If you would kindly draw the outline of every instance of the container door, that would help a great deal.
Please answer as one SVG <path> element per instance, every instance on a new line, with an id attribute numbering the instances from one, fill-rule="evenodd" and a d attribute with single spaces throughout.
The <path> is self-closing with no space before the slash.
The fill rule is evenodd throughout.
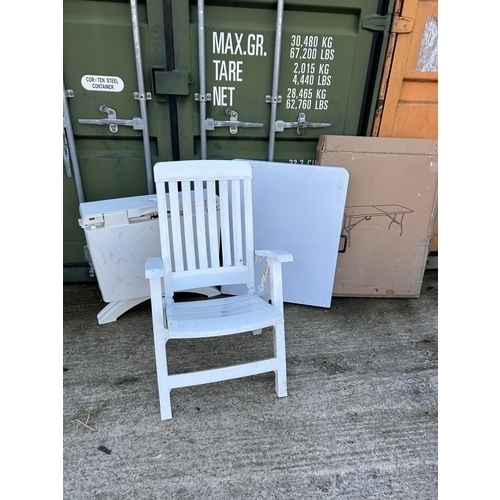
<path id="1" fill-rule="evenodd" d="M 302 0 L 237 2 L 193 0 L 176 4 L 173 15 L 176 67 L 191 74 L 189 95 L 178 99 L 181 158 L 246 158 L 284 162 L 314 164 L 319 134 L 366 135 L 369 128 L 379 63 L 384 45 L 384 28 L 390 18 L 387 14 L 389 2 L 374 0 Z"/>
<path id="2" fill-rule="evenodd" d="M 172 159 L 169 102 L 165 95 L 153 95 L 153 73 L 166 69 L 165 33 L 163 27 L 163 4 L 161 0 L 142 2 L 136 8 L 140 45 L 140 57 L 137 57 L 131 2 L 126 0 L 108 2 L 91 0 L 79 1 L 65 0 L 63 4 L 63 70 L 65 98 L 72 136 L 65 133 L 64 206 L 64 249 L 65 281 L 80 280 L 79 268 L 84 267 L 88 278 L 84 233 L 78 223 L 80 202 L 148 194 L 154 188 L 148 180 L 148 161 L 154 166 L 155 161 Z M 139 84 L 138 62 L 142 67 L 144 88 L 142 93 Z M 69 155 L 72 139 L 77 161 Z M 146 121 L 140 108 L 146 106 Z"/>

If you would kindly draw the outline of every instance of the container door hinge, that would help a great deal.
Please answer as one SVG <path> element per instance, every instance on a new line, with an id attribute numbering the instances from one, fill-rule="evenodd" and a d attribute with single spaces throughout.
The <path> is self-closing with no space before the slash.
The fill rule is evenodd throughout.
<path id="1" fill-rule="evenodd" d="M 238 120 L 238 114 L 234 109 L 228 108 L 225 113 L 230 116 L 229 120 L 216 120 L 209 118 L 205 120 L 205 130 L 213 130 L 217 127 L 229 127 L 229 132 L 234 135 L 238 132 L 238 127 L 251 128 L 259 128 L 263 127 L 263 123 L 245 122 Z"/>
<path id="2" fill-rule="evenodd" d="M 305 113 L 299 113 L 297 122 L 286 122 L 282 120 L 277 120 L 275 123 L 275 132 L 283 132 L 287 128 L 297 128 L 297 135 L 304 136 L 306 128 L 318 128 L 327 127 L 331 126 L 331 123 L 323 122 L 307 122 Z"/>
<path id="3" fill-rule="evenodd" d="M 398 34 L 411 33 L 414 28 L 414 19 L 396 15 L 393 16 L 389 14 L 384 16 L 384 15 L 373 14 L 364 18 L 362 22 L 362 28 L 367 30 Z"/>
<path id="4" fill-rule="evenodd" d="M 78 119 L 78 122 L 82 124 L 103 125 L 109 125 L 110 131 L 114 134 L 118 132 L 118 126 L 131 126 L 135 130 L 143 130 L 144 127 L 142 118 L 136 117 L 128 120 L 126 119 L 118 119 L 117 115 L 115 110 L 103 104 L 99 107 L 100 111 L 107 114 L 109 118 L 101 119 Z"/>

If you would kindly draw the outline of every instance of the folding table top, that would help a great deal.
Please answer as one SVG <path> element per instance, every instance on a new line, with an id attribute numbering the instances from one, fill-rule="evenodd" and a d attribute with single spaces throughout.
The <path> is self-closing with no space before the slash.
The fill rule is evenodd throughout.
<path id="1" fill-rule="evenodd" d="M 293 254 L 293 262 L 282 264 L 284 302 L 324 307 L 330 307 L 332 298 L 333 287 L 349 177 L 347 170 L 341 167 L 332 167 L 248 160 L 252 164 L 253 172 L 254 248 L 281 248 Z M 256 266 L 256 280 L 260 280 L 261 267 Z"/>

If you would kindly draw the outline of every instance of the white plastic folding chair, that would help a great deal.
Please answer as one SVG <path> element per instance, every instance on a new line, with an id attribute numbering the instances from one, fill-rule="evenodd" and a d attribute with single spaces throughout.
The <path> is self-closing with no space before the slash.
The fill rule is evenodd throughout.
<path id="1" fill-rule="evenodd" d="M 154 167 L 161 243 L 161 257 L 150 258 L 146 263 L 146 276 L 150 281 L 152 316 L 161 420 L 172 418 L 170 395 L 171 389 L 228 380 L 268 372 L 275 372 L 275 389 L 279 398 L 287 395 L 285 340 L 281 264 L 292 260 L 292 254 L 282 250 L 253 250 L 252 193 L 251 189 L 252 167 L 247 161 L 191 160 L 157 163 Z M 247 332 L 260 333 L 264 327 L 272 327 L 274 350 L 273 357 L 240 364 L 192 372 L 169 374 L 167 362 L 167 343 L 169 339 L 201 338 L 237 334 Z M 184 290 L 246 283 L 246 293 L 242 295 L 221 296 L 204 300 L 180 301 L 173 294 Z M 254 262 L 266 258 L 264 274 L 268 279 L 265 293 L 259 293 L 254 282 Z"/>

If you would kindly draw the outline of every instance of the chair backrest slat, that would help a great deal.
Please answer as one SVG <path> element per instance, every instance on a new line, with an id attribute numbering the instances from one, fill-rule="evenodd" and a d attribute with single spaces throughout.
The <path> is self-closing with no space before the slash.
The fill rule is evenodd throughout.
<path id="1" fill-rule="evenodd" d="M 215 268 L 220 267 L 219 242 L 219 231 L 220 225 L 218 221 L 217 210 L 216 182 L 213 180 L 209 180 L 206 185 L 207 195 L 208 225 L 209 244 L 210 254 L 210 267 Z"/>
<path id="2" fill-rule="evenodd" d="M 181 185 L 182 187 L 182 215 L 180 218 L 180 224 L 183 223 L 183 230 L 185 242 L 185 249 L 186 265 L 185 269 L 191 270 L 192 269 L 196 269 L 195 234 L 193 226 L 193 219 L 192 202 L 190 188 L 190 181 L 182 181 Z"/>
<path id="3" fill-rule="evenodd" d="M 181 213 L 179 201 L 179 193 L 176 180 L 175 182 L 169 182 L 170 213 L 171 239 L 173 251 L 173 259 L 171 259 L 174 264 L 175 271 L 180 271 L 184 270 L 182 237 L 181 220 Z"/>
<path id="4" fill-rule="evenodd" d="M 223 266 L 232 266 L 231 245 L 230 225 L 229 208 L 229 198 L 228 181 L 222 179 L 219 183 L 220 209 L 221 231 L 222 256 Z"/>
<path id="5" fill-rule="evenodd" d="M 196 231 L 198 255 L 198 267 L 201 269 L 208 269 L 207 247 L 206 240 L 207 242 L 207 237 L 205 213 L 205 205 L 203 185 L 203 181 L 195 181 L 194 184 L 195 208 L 196 212 Z"/>
<path id="6" fill-rule="evenodd" d="M 247 281 L 249 287 L 253 289 L 254 285 L 255 277 L 253 269 L 254 250 L 253 233 L 253 221 L 252 198 L 252 188 L 250 180 L 243 180 L 244 188 L 245 212 L 245 229 L 244 227 L 245 235 L 246 261 L 249 273 Z"/>
<path id="7" fill-rule="evenodd" d="M 240 194 L 241 194 L 240 185 L 239 181 L 232 180 L 231 183 L 231 195 L 232 235 L 233 257 L 233 264 L 236 266 L 244 264 L 243 259 L 242 223 L 241 204 L 242 202 Z"/>

